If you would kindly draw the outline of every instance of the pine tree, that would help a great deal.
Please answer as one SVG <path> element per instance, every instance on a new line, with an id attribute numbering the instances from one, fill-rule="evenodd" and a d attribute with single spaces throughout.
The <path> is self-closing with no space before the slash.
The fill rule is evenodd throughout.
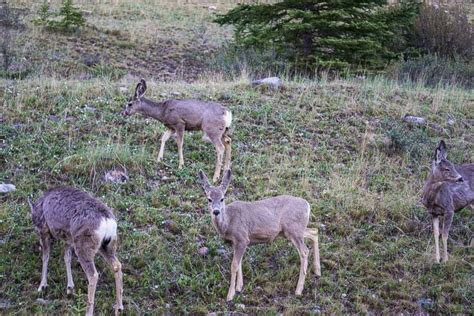
<path id="1" fill-rule="evenodd" d="M 82 26 L 85 24 L 85 20 L 82 14 L 73 4 L 73 0 L 64 0 L 60 9 L 59 15 L 63 19 L 58 23 L 60 23 L 59 27 L 66 30 Z"/>
<path id="2" fill-rule="evenodd" d="M 416 16 L 418 5 L 415 1 L 404 1 L 394 7 L 388 7 L 385 0 L 285 0 L 275 4 L 241 5 L 216 19 L 217 24 L 234 24 L 236 42 L 239 46 L 266 49 L 275 49 L 279 55 L 294 62 L 297 66 L 312 69 L 319 67 L 334 68 L 338 69 L 357 66 L 372 68 L 381 68 L 387 60 L 394 58 L 402 45 L 404 40 L 404 33 L 411 24 L 411 20 Z"/>

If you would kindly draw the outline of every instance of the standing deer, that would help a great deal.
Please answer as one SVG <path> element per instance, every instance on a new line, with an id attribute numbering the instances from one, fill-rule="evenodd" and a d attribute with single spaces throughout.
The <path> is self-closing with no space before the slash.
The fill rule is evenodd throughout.
<path id="1" fill-rule="evenodd" d="M 242 258 L 248 245 L 255 243 L 270 243 L 277 237 L 281 235 L 290 240 L 297 249 L 300 257 L 300 272 L 295 295 L 302 295 L 307 269 L 309 252 L 304 242 L 304 238 L 310 238 L 313 243 L 313 265 L 314 271 L 317 276 L 321 275 L 318 239 L 318 230 L 307 228 L 310 215 L 310 206 L 308 202 L 301 198 L 285 195 L 274 197 L 252 202 L 236 201 L 226 206 L 224 200 L 225 194 L 231 179 L 231 170 L 226 170 L 220 187 L 211 186 L 206 175 L 202 171 L 198 171 L 202 182 L 202 186 L 208 199 L 208 207 L 212 217 L 212 222 L 219 234 L 223 239 L 231 242 L 233 247 L 233 258 L 231 266 L 231 273 L 230 286 L 227 296 L 227 301 L 232 301 L 236 291 L 241 292 L 243 287 Z"/>
<path id="2" fill-rule="evenodd" d="M 212 142 L 216 148 L 217 158 L 213 180 L 214 182 L 218 180 L 222 166 L 222 161 L 225 153 L 224 171 L 230 169 L 231 155 L 231 139 L 228 134 L 232 119 L 232 114 L 230 110 L 220 104 L 212 102 L 205 102 L 197 100 L 169 100 L 162 102 L 155 102 L 143 97 L 147 89 L 145 80 L 142 78 L 136 87 L 135 93 L 129 101 L 122 115 L 128 116 L 138 113 L 158 120 L 164 124 L 167 129 L 162 136 L 161 141 L 161 145 L 158 156 L 158 162 L 162 160 L 164 152 L 165 143 L 172 135 L 176 136 L 178 147 L 179 163 L 178 168 L 180 169 L 184 166 L 183 149 L 184 134 L 185 130 L 202 130 L 204 133 L 203 140 Z"/>
<path id="3" fill-rule="evenodd" d="M 31 210 L 35 229 L 39 236 L 42 252 L 42 258 L 43 264 L 41 281 L 38 291 L 40 292 L 47 287 L 47 277 L 49 256 L 52 239 L 62 239 L 66 242 L 64 256 L 67 275 L 67 294 L 71 294 L 74 287 L 71 270 L 72 251 L 74 251 L 88 279 L 88 295 L 86 315 L 93 315 L 95 291 L 98 280 L 98 274 L 94 262 L 95 255 L 99 252 L 113 269 L 115 278 L 116 296 L 115 315 L 123 310 L 122 295 L 123 290 L 121 264 L 116 256 L 117 232 L 117 222 L 111 210 L 105 205 L 85 192 L 71 187 L 59 187 L 47 191 L 34 205 L 28 200 Z"/>
<path id="4" fill-rule="evenodd" d="M 445 143 L 442 139 L 435 151 L 431 172 L 424 186 L 422 198 L 422 202 L 433 218 L 433 230 L 435 242 L 435 259 L 438 264 L 440 262 L 439 239 L 439 217 L 444 217 L 442 229 L 442 239 L 444 248 L 443 255 L 443 260 L 445 263 L 448 259 L 447 243 L 449 231 L 452 223 L 454 213 L 462 209 L 467 206 L 474 208 L 474 164 L 453 165 L 446 157 L 446 147 Z"/>

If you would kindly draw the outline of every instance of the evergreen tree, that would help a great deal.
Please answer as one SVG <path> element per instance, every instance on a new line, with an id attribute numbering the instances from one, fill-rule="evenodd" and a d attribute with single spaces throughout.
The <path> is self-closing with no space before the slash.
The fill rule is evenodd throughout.
<path id="1" fill-rule="evenodd" d="M 235 26 L 235 36 L 237 44 L 244 47 L 257 47 L 263 49 L 275 49 L 281 57 L 291 60 L 298 66 L 302 66 L 310 68 L 321 67 L 341 69 L 350 66 L 359 66 L 371 68 L 378 68 L 383 66 L 387 60 L 397 57 L 397 53 L 404 49 L 405 36 L 418 10 L 418 3 L 410 0 L 402 1 L 398 6 L 388 7 L 385 0 L 285 0 L 275 4 L 242 5 L 217 18 L 216 22 L 220 24 L 231 24 Z"/>

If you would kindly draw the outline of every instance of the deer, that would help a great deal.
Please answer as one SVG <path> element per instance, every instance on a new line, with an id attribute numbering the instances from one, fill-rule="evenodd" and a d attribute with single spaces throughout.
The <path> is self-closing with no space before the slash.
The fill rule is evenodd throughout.
<path id="1" fill-rule="evenodd" d="M 161 138 L 161 144 L 157 160 L 159 163 L 163 158 L 165 145 L 168 139 L 172 136 L 176 136 L 178 148 L 179 164 L 177 169 L 182 169 L 184 165 L 183 151 L 184 131 L 199 130 L 203 131 L 203 140 L 213 143 L 215 147 L 217 155 L 213 181 L 216 182 L 219 178 L 225 152 L 224 170 L 230 169 L 231 159 L 231 137 L 228 135 L 232 120 L 232 113 L 229 109 L 218 103 L 190 99 L 180 100 L 168 100 L 161 102 L 157 102 L 144 98 L 147 87 L 145 79 L 141 79 L 137 85 L 134 94 L 129 100 L 122 114 L 128 116 L 138 113 L 146 117 L 150 117 L 159 121 L 165 125 L 166 129 Z"/>
<path id="2" fill-rule="evenodd" d="M 64 259 L 67 277 L 67 295 L 72 294 L 74 287 L 71 269 L 72 253 L 76 254 L 79 262 L 87 277 L 88 283 L 88 294 L 86 316 L 93 315 L 95 293 L 99 275 L 96 269 L 94 261 L 96 254 L 100 253 L 111 267 L 114 273 L 116 290 L 115 314 L 118 315 L 123 310 L 122 297 L 123 290 L 122 277 L 122 265 L 116 256 L 117 242 L 117 221 L 111 209 L 101 202 L 84 191 L 71 187 L 57 187 L 46 192 L 34 204 L 28 199 L 34 225 L 39 238 L 42 252 L 42 273 L 38 292 L 43 292 L 48 286 L 47 282 L 48 264 L 52 240 L 57 239 L 65 241 Z"/>
<path id="3" fill-rule="evenodd" d="M 313 241 L 313 268 L 316 275 L 321 276 L 319 251 L 318 230 L 314 228 L 307 228 L 310 216 L 310 204 L 304 199 L 288 195 L 282 195 L 251 202 L 235 201 L 226 206 L 225 201 L 225 195 L 231 179 L 231 170 L 226 170 L 220 186 L 212 186 L 204 172 L 200 169 L 199 174 L 202 187 L 208 200 L 208 209 L 211 214 L 212 222 L 221 238 L 232 243 L 233 251 L 233 256 L 231 267 L 230 285 L 226 300 L 232 301 L 236 292 L 240 293 L 243 289 L 242 258 L 247 247 L 252 244 L 259 243 L 271 243 L 277 236 L 282 236 L 291 241 L 298 251 L 300 259 L 300 273 L 295 293 L 298 297 L 302 293 L 307 272 L 309 250 L 304 242 L 305 237 Z"/>
<path id="4" fill-rule="evenodd" d="M 454 213 L 468 206 L 474 209 L 474 164 L 469 164 L 455 165 L 447 159 L 446 144 L 442 139 L 435 150 L 432 165 L 431 171 L 424 186 L 422 196 L 422 203 L 426 208 L 432 217 L 433 230 L 435 245 L 435 262 L 440 264 L 439 233 L 440 216 L 443 220 L 442 230 L 441 233 L 443 245 L 443 262 L 448 262 L 448 255 L 447 244 L 449 231 L 453 220 Z"/>

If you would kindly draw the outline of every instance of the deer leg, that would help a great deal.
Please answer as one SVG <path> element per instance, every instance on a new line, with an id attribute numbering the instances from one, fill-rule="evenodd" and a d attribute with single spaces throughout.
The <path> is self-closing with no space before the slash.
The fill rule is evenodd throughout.
<path id="1" fill-rule="evenodd" d="M 231 267 L 231 274 L 230 285 L 226 300 L 230 302 L 233 298 L 235 294 L 235 288 L 236 290 L 235 284 L 236 282 L 237 272 L 241 263 L 242 258 L 246 248 L 246 244 L 241 243 L 239 244 L 234 245 L 234 253 L 232 262 Z"/>
<path id="2" fill-rule="evenodd" d="M 179 162 L 178 169 L 182 169 L 184 165 L 183 149 L 184 137 L 184 127 L 182 128 L 177 129 L 176 133 L 177 135 L 177 140 L 178 150 Z"/>
<path id="3" fill-rule="evenodd" d="M 74 282 L 73 281 L 71 267 L 72 255 L 72 251 L 73 249 L 71 245 L 67 244 L 66 245 L 65 247 L 64 258 L 66 268 L 67 278 L 67 295 L 72 294 L 74 286 Z"/>
<path id="4" fill-rule="evenodd" d="M 301 295 L 303 290 L 305 279 L 307 273 L 308 257 L 308 249 L 304 243 L 304 242 L 303 238 L 295 237 L 297 238 L 291 238 L 292 243 L 294 244 L 298 251 L 300 258 L 300 272 L 298 281 L 295 293 L 297 296 Z"/>
<path id="5" fill-rule="evenodd" d="M 228 170 L 230 169 L 231 157 L 231 146 L 232 140 L 229 136 L 225 135 L 224 134 L 224 139 L 225 153 L 224 170 Z"/>
<path id="6" fill-rule="evenodd" d="M 40 236 L 40 241 L 42 252 L 42 273 L 40 285 L 38 289 L 38 293 L 44 290 L 48 285 L 47 286 L 47 281 L 48 265 L 50 252 L 51 244 L 51 239 L 49 234 L 44 234 Z"/>
<path id="7" fill-rule="evenodd" d="M 161 143 L 159 152 L 157 160 L 159 163 L 163 158 L 165 145 L 167 141 L 172 135 L 175 132 L 168 129 L 163 134 L 161 138 Z"/>
<path id="8" fill-rule="evenodd" d="M 87 303 L 86 316 L 93 316 L 94 305 L 95 293 L 98 280 L 98 273 L 95 267 L 94 261 L 93 257 L 88 256 L 84 257 L 80 254 L 76 252 L 78 256 L 78 260 L 86 275 L 88 280 L 88 298 Z"/>
<path id="9" fill-rule="evenodd" d="M 313 242 L 313 269 L 315 274 L 320 277 L 321 275 L 320 257 L 319 250 L 319 241 L 318 230 L 316 229 L 306 229 L 304 236 L 306 238 L 310 238 Z"/>
<path id="10" fill-rule="evenodd" d="M 215 143 L 217 157 L 216 158 L 216 164 L 213 179 L 214 184 L 219 179 L 221 170 L 223 157 L 225 149 L 224 145 L 220 141 Z"/>
<path id="11" fill-rule="evenodd" d="M 439 217 L 434 217 L 433 220 L 433 231 L 435 243 L 435 262 L 438 263 L 440 262 L 440 258 L 439 241 Z"/>
<path id="12" fill-rule="evenodd" d="M 116 291 L 116 295 L 115 314 L 119 315 L 120 311 L 123 311 L 123 304 L 122 300 L 123 292 L 122 272 L 121 268 L 122 266 L 116 256 L 116 240 L 112 240 L 110 244 L 104 249 L 101 249 L 101 253 L 105 259 L 111 267 L 114 273 Z"/>
<path id="13" fill-rule="evenodd" d="M 236 292 L 239 293 L 242 291 L 243 287 L 243 280 L 242 265 L 242 261 L 240 261 L 240 263 L 238 267 L 237 273 L 237 277 Z"/>
<path id="14" fill-rule="evenodd" d="M 448 255 L 447 246 L 448 236 L 453 217 L 454 212 L 450 211 L 445 214 L 444 219 L 442 232 L 443 250 L 443 262 L 447 262 L 448 260 Z"/>

